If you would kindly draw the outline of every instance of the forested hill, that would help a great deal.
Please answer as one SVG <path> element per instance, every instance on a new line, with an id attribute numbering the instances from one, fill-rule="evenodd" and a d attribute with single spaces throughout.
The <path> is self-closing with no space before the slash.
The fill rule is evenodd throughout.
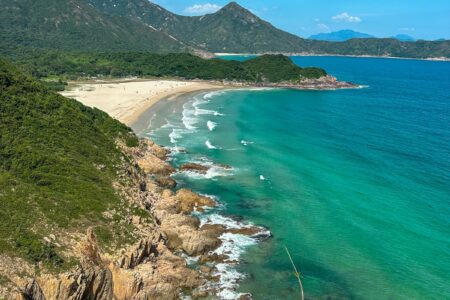
<path id="1" fill-rule="evenodd" d="M 74 264 L 65 246 L 51 247 L 43 239 L 51 233 L 74 236 L 84 232 L 88 226 L 95 226 L 98 236 L 105 245 L 111 243 L 116 244 L 133 242 L 126 229 L 117 225 L 127 217 L 126 212 L 116 221 L 106 220 L 103 213 L 108 210 L 114 210 L 119 213 L 133 208 L 121 201 L 113 187 L 113 182 L 118 182 L 119 178 L 117 171 L 123 159 L 123 155 L 116 145 L 116 140 L 121 140 L 131 146 L 137 144 L 137 139 L 128 127 L 113 119 L 100 110 L 86 107 L 77 101 L 65 98 L 49 90 L 33 79 L 23 74 L 10 64 L 0 59 L 0 240 L 0 256 L 20 257 L 37 266 L 55 269 L 64 269 Z M 0 281 L 0 286 L 6 282 Z"/>
<path id="2" fill-rule="evenodd" d="M 0 0 L 0 51 L 7 54 L 17 52 L 29 51 L 35 49 L 46 49 L 96 51 L 140 51 L 163 52 L 183 52 L 189 50 L 187 46 L 166 34 L 147 25 L 129 18 L 102 13 L 84 0 Z"/>
<path id="3" fill-rule="evenodd" d="M 281 55 L 263 55 L 244 62 L 215 59 L 203 59 L 197 56 L 186 53 L 157 54 L 145 52 L 141 53 L 120 52 L 106 53 L 93 53 L 39 52 L 31 55 L 17 57 L 14 62 L 36 78 L 49 78 L 76 79 L 84 77 L 124 77 L 128 76 L 145 77 L 163 77 L 191 79 L 235 81 L 249 83 L 260 83 L 297 82 L 303 79 L 318 78 L 327 75 L 325 70 L 313 67 L 303 68 L 296 65 L 288 57 Z"/>
<path id="4" fill-rule="evenodd" d="M 203 53 L 210 52 L 257 53 L 302 53 L 350 55 L 392 56 L 418 58 L 450 57 L 450 41 L 430 41 L 402 42 L 396 39 L 354 39 L 342 42 L 333 42 L 304 39 L 276 28 L 268 22 L 263 20 L 235 2 L 231 2 L 215 13 L 202 16 L 191 17 L 177 15 L 147 0 L 1 0 L 0 21 L 0 53 L 7 54 L 35 49 L 43 49 L 79 51 L 116 51 L 185 52 Z"/>

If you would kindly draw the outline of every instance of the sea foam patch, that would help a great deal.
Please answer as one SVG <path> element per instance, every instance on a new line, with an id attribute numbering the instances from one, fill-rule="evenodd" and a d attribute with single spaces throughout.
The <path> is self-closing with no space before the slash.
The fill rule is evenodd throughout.
<path id="1" fill-rule="evenodd" d="M 205 143 L 206 147 L 209 149 L 219 149 L 219 148 L 211 143 L 210 140 L 206 140 Z"/>
<path id="2" fill-rule="evenodd" d="M 217 123 L 210 120 L 208 121 L 207 122 L 207 126 L 209 130 L 209 131 L 213 131 L 217 126 Z"/>
<path id="3" fill-rule="evenodd" d="M 216 265 L 213 275 L 216 275 L 220 278 L 218 282 L 214 284 L 207 284 L 206 288 L 212 288 L 218 290 L 217 296 L 221 299 L 236 299 L 247 294 L 236 292 L 239 286 L 239 282 L 245 278 L 246 274 L 237 271 L 236 267 L 242 254 L 249 247 L 257 244 L 260 239 L 271 237 L 271 232 L 263 228 L 262 227 L 260 232 L 252 236 L 227 232 L 222 234 L 219 238 L 222 242 L 221 246 L 209 254 L 225 255 L 228 257 L 223 262 Z M 201 226 L 208 224 L 218 224 L 223 226 L 228 229 L 243 229 L 256 226 L 247 223 L 241 222 L 228 217 L 215 213 L 209 214 L 199 215 Z"/>
<path id="4" fill-rule="evenodd" d="M 198 120 L 198 119 L 195 114 L 195 108 L 193 107 L 191 102 L 188 102 L 183 105 L 182 117 L 182 121 L 185 128 L 190 130 L 194 130 L 197 128 L 193 125 L 197 124 Z"/>

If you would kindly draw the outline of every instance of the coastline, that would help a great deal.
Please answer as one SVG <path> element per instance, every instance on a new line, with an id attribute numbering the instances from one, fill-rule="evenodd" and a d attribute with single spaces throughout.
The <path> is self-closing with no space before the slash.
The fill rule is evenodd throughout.
<path id="1" fill-rule="evenodd" d="M 430 61 L 449 62 L 450 58 L 443 57 L 423 58 L 415 58 L 403 57 L 387 56 L 365 55 L 353 55 L 331 54 L 322 54 L 302 52 L 298 53 L 287 53 L 269 52 L 267 53 L 214 53 L 215 56 L 260 56 L 266 54 L 282 54 L 288 56 L 306 56 L 329 57 L 341 57 L 364 58 L 373 58 L 392 59 L 409 60 Z"/>
<path id="2" fill-rule="evenodd" d="M 160 191 L 162 198 L 153 204 L 154 215 L 163 233 L 167 236 L 169 248 L 176 250 L 173 246 L 178 247 L 183 251 L 181 255 L 191 267 L 197 268 L 207 280 L 194 290 L 194 295 L 218 297 L 220 299 L 252 299 L 251 294 L 238 291 L 241 282 L 247 275 L 240 272 L 236 268 L 241 262 L 241 256 L 247 247 L 258 243 L 271 237 L 272 233 L 266 228 L 229 215 L 224 210 L 225 204 L 213 193 L 208 195 L 190 191 L 191 186 L 183 184 L 183 180 L 179 181 L 178 175 L 208 178 L 217 172 L 231 174 L 235 171 L 234 166 L 224 165 L 216 161 L 202 162 L 189 159 L 181 164 L 173 163 L 173 159 L 176 155 L 184 153 L 185 149 L 174 147 L 163 147 L 167 152 L 165 164 L 172 168 L 171 172 L 162 176 L 156 175 L 156 186 Z M 148 120 L 168 103 L 164 101 L 179 101 L 184 110 L 184 104 L 202 100 L 192 100 L 195 96 L 205 94 L 202 98 L 211 94 L 204 90 L 199 91 L 184 93 L 168 99 L 164 99 L 148 109 L 132 126 L 133 131 L 146 143 L 153 143 L 153 141 L 139 134 L 142 128 L 148 128 Z M 198 232 L 198 237 L 192 238 L 185 234 L 185 230 Z M 155 172 L 151 168 L 147 169 L 138 161 L 145 172 L 154 176 Z M 173 209 L 174 206 L 182 206 L 183 217 L 178 214 L 179 209 Z M 185 226 L 190 223 L 198 223 L 198 225 L 187 227 Z M 168 182 L 167 186 L 160 186 Z M 179 229 L 179 224 L 184 227 Z M 189 195 L 188 199 L 183 197 Z"/>
<path id="3" fill-rule="evenodd" d="M 157 103 L 164 99 L 173 100 L 183 95 L 205 91 L 209 91 L 244 88 L 254 89 L 263 88 L 278 88 L 302 90 L 329 90 L 353 88 L 358 88 L 361 86 L 348 82 L 338 81 L 335 77 L 328 75 L 317 79 L 305 79 L 298 83 L 294 84 L 290 82 L 268 83 L 258 83 L 252 84 L 243 82 L 221 81 L 188 80 L 166 79 L 141 79 L 137 78 L 127 79 L 119 79 L 88 81 L 81 81 L 69 82 L 69 86 L 67 90 L 60 92 L 63 96 L 77 100 L 87 106 L 97 108 L 107 113 L 114 118 L 129 126 L 137 122 L 141 116 Z"/>
<path id="4" fill-rule="evenodd" d="M 143 172 L 135 183 L 141 190 L 127 193 L 133 195 L 129 201 L 137 203 L 150 211 L 157 226 L 153 231 L 162 234 L 167 251 L 183 259 L 187 267 L 194 266 L 195 272 L 188 275 L 189 282 L 172 283 L 171 291 L 188 287 L 194 295 L 215 295 L 222 299 L 251 298 L 250 294 L 236 292 L 240 282 L 245 276 L 235 269 L 246 246 L 255 244 L 271 236 L 271 231 L 241 220 L 235 220 L 220 211 L 222 206 L 215 196 L 202 195 L 185 188 L 177 189 L 177 183 L 171 176 L 182 173 L 208 176 L 210 170 L 232 171 L 234 167 L 221 165 L 215 162 L 207 166 L 191 161 L 184 165 L 177 167 L 171 164 L 172 149 L 160 147 L 149 139 L 141 137 L 140 146 L 136 149 L 120 146 Z M 104 81 L 71 83 L 71 90 L 60 93 L 65 96 L 74 98 L 86 105 L 100 109 L 129 126 L 133 126 L 133 131 L 137 133 L 136 126 L 143 118 L 148 119 L 148 114 L 154 113 L 157 104 L 199 94 L 203 92 L 241 88 L 250 89 L 271 88 L 308 90 L 313 89 L 327 90 L 341 88 L 356 88 L 353 84 L 337 81 L 333 76 L 326 76 L 319 79 L 306 79 L 296 85 L 288 82 L 272 84 L 264 83 L 251 85 L 237 82 L 226 82 L 136 79 L 126 80 L 121 79 Z M 117 277 L 121 277 L 121 271 L 113 267 L 110 272 L 118 272 Z M 189 273 L 181 264 L 180 271 Z M 141 243 L 156 243 L 152 240 Z M 142 191 L 143 181 L 146 188 Z M 127 289 L 121 286 L 120 291 Z"/>
<path id="5" fill-rule="evenodd" d="M 271 232 L 266 228 L 254 225 L 243 220 L 237 220 L 221 213 L 222 203 L 212 195 L 204 195 L 191 191 L 188 186 L 180 188 L 172 176 L 180 173 L 193 174 L 200 176 L 207 176 L 208 172 L 218 169 L 232 172 L 232 167 L 216 163 L 206 166 L 193 162 L 177 167 L 171 163 L 172 150 L 161 146 L 146 138 L 141 136 L 138 148 L 129 148 L 119 142 L 121 149 L 141 171 L 131 171 L 132 187 L 125 189 L 125 194 L 131 195 L 127 201 L 138 204 L 150 212 L 155 222 L 156 227 L 146 229 L 152 232 L 152 238 L 141 241 L 127 251 L 126 258 L 119 257 L 105 257 L 100 253 L 101 260 L 109 263 L 108 269 L 119 281 L 113 280 L 116 294 L 124 293 L 131 297 L 138 289 L 131 293 L 126 286 L 135 282 L 128 282 L 122 270 L 123 260 L 127 261 L 134 256 L 145 256 L 147 250 L 137 250 L 133 247 L 140 249 L 141 245 L 153 245 L 164 241 L 164 248 L 161 252 L 178 262 L 174 264 L 175 271 L 170 271 L 166 276 L 155 278 L 147 284 L 164 284 L 174 272 L 178 272 L 186 277 L 176 282 L 171 282 L 171 287 L 166 289 L 167 293 L 172 295 L 167 298 L 172 299 L 178 290 L 190 290 L 185 296 L 201 297 L 214 296 L 223 299 L 251 299 L 251 294 L 236 291 L 240 282 L 245 276 L 235 270 L 244 247 L 255 244 L 260 241 L 271 237 Z M 77 83 L 75 90 L 63 94 L 69 95 L 89 106 L 95 106 L 130 126 L 138 133 L 135 124 L 145 117 L 145 112 L 152 112 L 156 104 L 166 101 L 172 101 L 210 91 L 222 90 L 238 87 L 211 83 L 170 81 L 171 88 L 151 97 L 146 94 L 133 101 L 128 98 L 137 93 L 123 84 L 140 84 L 139 94 L 143 94 L 142 87 L 148 88 L 149 81 L 137 81 L 125 82 Z M 107 102 L 115 92 L 125 90 L 129 90 L 123 102 L 113 101 L 113 105 Z M 127 113 L 129 102 L 138 103 L 139 108 Z M 88 232 L 89 247 L 97 248 L 94 236 L 90 241 Z M 146 272 L 136 271 L 133 276 L 145 277 Z M 166 257 L 161 257 L 162 263 L 167 264 Z M 152 83 L 161 85 L 161 81 L 150 81 Z M 104 93 L 94 93 L 98 89 Z M 139 227 L 144 225 L 138 220 Z M 105 96 L 99 100 L 99 94 Z"/>
<path id="6" fill-rule="evenodd" d="M 119 79 L 117 80 L 98 81 L 72 82 L 69 83 L 69 89 L 60 93 L 62 95 L 66 97 L 73 98 L 87 106 L 97 108 L 108 113 L 111 117 L 115 118 L 129 126 L 138 120 L 140 116 L 158 102 L 164 99 L 174 99 L 184 94 L 188 93 L 204 91 L 224 89 L 228 87 L 218 82 L 208 81 L 197 81 L 163 80 L 137 79 L 127 80 Z"/>

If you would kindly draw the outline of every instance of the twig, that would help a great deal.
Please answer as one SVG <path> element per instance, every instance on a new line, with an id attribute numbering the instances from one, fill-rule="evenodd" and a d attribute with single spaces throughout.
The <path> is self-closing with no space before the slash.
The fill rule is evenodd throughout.
<path id="1" fill-rule="evenodd" d="M 297 269 L 295 265 L 288 249 L 285 245 L 284 247 L 291 263 L 293 267 L 294 271 L 294 276 L 297 278 L 299 285 L 301 293 L 301 300 L 304 300 L 304 295 L 303 286 L 301 281 L 300 274 Z"/>

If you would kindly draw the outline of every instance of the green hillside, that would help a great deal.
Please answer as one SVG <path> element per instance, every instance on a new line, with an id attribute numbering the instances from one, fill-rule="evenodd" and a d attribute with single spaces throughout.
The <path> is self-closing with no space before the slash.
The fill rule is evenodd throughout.
<path id="1" fill-rule="evenodd" d="M 0 254 L 20 256 L 33 263 L 41 263 L 51 268 L 63 268 L 71 264 L 71 258 L 64 255 L 64 245 L 57 247 L 45 243 L 44 238 L 51 233 L 75 235 L 86 231 L 87 226 L 94 226 L 101 240 L 105 242 L 118 244 L 130 242 L 133 238 L 128 235 L 125 225 L 118 225 L 128 215 L 118 213 L 128 209 L 128 204 L 122 201 L 113 188 L 112 183 L 118 181 L 117 171 L 123 155 L 115 145 L 116 139 L 124 140 L 130 145 L 136 144 L 137 140 L 128 127 L 113 119 L 100 110 L 86 107 L 74 100 L 67 99 L 53 92 L 4 61 L 0 60 L 0 227 Z M 106 219 L 104 212 L 113 210 L 117 212 L 117 220 Z"/>
<path id="2" fill-rule="evenodd" d="M 172 54 L 136 53 L 68 53 L 55 52 L 51 53 L 38 53 L 28 56 L 17 57 L 15 62 L 28 72 L 39 78 L 53 78 L 76 79 L 82 77 L 102 76 L 119 77 L 131 76 L 146 77 L 165 77 L 191 79 L 218 80 L 232 80 L 251 83 L 264 81 L 268 82 L 297 81 L 303 78 L 318 78 L 327 74 L 324 70 L 317 68 L 301 68 L 294 64 L 288 57 L 281 55 L 264 55 L 245 62 L 231 61 L 219 59 L 203 59 L 187 53 Z"/>
<path id="3" fill-rule="evenodd" d="M 128 18 L 117 16 L 107 15 L 97 10 L 84 0 L 1 0 L 0 21 L 0 51 L 4 53 L 22 52 L 37 49 L 81 50 L 86 51 L 135 51 L 174 52 L 187 51 L 187 47 L 167 35 L 144 24 Z"/>

